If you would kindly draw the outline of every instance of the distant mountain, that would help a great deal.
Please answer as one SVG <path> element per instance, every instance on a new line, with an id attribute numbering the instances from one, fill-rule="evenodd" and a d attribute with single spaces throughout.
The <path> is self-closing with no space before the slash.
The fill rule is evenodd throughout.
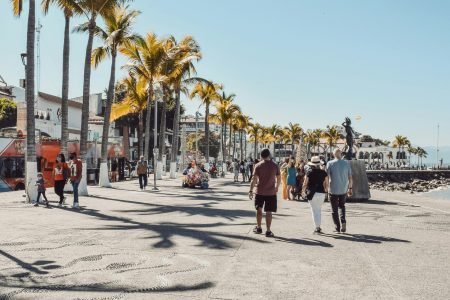
<path id="1" fill-rule="evenodd" d="M 436 165 L 437 161 L 437 147 L 430 146 L 428 147 L 424 147 L 424 148 L 428 153 L 428 157 L 423 159 L 423 162 L 428 165 Z M 443 159 L 443 163 L 445 166 L 450 165 L 450 146 L 446 146 L 442 147 L 439 147 L 439 156 L 440 160 L 441 158 Z"/>

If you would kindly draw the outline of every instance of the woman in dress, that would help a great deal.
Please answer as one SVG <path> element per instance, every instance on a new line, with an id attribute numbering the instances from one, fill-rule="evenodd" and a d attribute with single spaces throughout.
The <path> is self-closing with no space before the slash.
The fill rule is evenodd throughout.
<path id="1" fill-rule="evenodd" d="M 282 187 L 282 199 L 286 200 L 288 199 L 287 190 L 287 169 L 289 161 L 289 158 L 286 158 L 284 162 L 281 166 L 280 168 Z"/>
<path id="2" fill-rule="evenodd" d="M 328 190 L 328 179 L 327 174 L 321 167 L 322 163 L 319 156 L 314 156 L 308 164 L 309 168 L 307 169 L 303 186 L 303 197 L 307 199 L 310 205 L 313 219 L 315 226 L 314 234 L 322 233 L 321 226 L 321 207 L 325 199 L 325 194 Z"/>
<path id="3" fill-rule="evenodd" d="M 287 168 L 287 177 L 286 181 L 287 187 L 287 192 L 288 200 L 292 200 L 291 196 L 293 191 L 295 190 L 296 184 L 296 169 L 293 161 L 290 161 Z"/>

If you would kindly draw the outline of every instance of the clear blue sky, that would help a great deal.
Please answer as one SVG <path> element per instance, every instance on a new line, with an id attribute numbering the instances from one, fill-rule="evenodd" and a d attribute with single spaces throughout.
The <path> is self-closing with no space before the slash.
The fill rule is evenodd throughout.
<path id="1" fill-rule="evenodd" d="M 298 122 L 305 128 L 322 128 L 329 124 L 340 124 L 346 115 L 351 117 L 362 116 L 362 120 L 353 122 L 357 131 L 377 137 L 391 140 L 395 134 L 407 135 L 414 144 L 425 146 L 436 145 L 436 124 L 441 123 L 441 144 L 450 146 L 450 0 L 415 1 L 411 0 L 344 1 L 301 0 L 190 0 L 136 0 L 131 6 L 143 12 L 135 25 L 136 32 L 143 34 L 152 30 L 161 36 L 172 34 L 179 39 L 186 34 L 193 35 L 201 45 L 204 57 L 197 66 L 198 75 L 224 84 L 227 92 L 237 94 L 236 101 L 246 113 L 262 124 Z M 13 18 L 9 0 L 0 0 L 0 32 L 2 39 L 0 50 L 0 74 L 11 84 L 17 84 L 24 74 L 19 54 L 25 50 L 26 14 L 20 19 Z M 54 7 L 41 21 L 44 26 L 41 37 L 41 91 L 61 95 L 61 72 L 63 29 L 64 25 L 62 13 Z M 70 96 L 81 96 L 84 53 L 87 36 L 72 34 Z M 109 75 L 109 63 L 105 62 L 92 76 L 91 92 L 101 92 L 107 86 Z M 198 104 L 185 100 L 188 111 L 195 111 Z"/>

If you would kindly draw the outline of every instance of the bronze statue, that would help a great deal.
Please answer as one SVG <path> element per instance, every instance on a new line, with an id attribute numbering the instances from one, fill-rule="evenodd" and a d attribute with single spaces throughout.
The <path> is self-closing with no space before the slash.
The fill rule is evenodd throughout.
<path id="1" fill-rule="evenodd" d="M 346 117 L 345 122 L 341 125 L 345 128 L 346 136 L 346 146 L 344 150 L 345 154 L 345 159 L 350 160 L 352 160 L 353 152 L 353 145 L 354 141 L 353 137 L 354 135 L 354 131 L 352 127 L 351 126 L 351 122 L 350 118 Z"/>

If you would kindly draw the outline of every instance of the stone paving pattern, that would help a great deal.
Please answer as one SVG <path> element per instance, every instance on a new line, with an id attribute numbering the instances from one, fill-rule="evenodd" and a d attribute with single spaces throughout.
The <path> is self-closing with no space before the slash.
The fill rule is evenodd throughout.
<path id="1" fill-rule="evenodd" d="M 273 230 L 276 236 L 272 239 L 251 233 L 255 222 L 253 204 L 247 197 L 248 184 L 233 184 L 229 178 L 212 180 L 210 191 L 182 189 L 179 180 L 158 181 L 161 186 L 160 192 L 138 191 L 137 181 L 116 183 L 112 189 L 90 187 L 90 196 L 80 198 L 81 209 L 58 208 L 55 195 L 48 193 L 53 208 L 35 207 L 25 203 L 21 192 L 0 193 L 0 299 L 325 299 L 450 299 L 450 201 L 440 201 L 401 193 L 372 192 L 373 199 L 365 203 L 351 203 L 347 204 L 348 234 L 334 234 L 329 203 L 323 205 L 323 235 L 313 235 L 313 224 L 308 204 L 304 202 L 279 201 L 279 210 L 273 222 Z M 68 204 L 73 199 L 68 195 Z"/>

